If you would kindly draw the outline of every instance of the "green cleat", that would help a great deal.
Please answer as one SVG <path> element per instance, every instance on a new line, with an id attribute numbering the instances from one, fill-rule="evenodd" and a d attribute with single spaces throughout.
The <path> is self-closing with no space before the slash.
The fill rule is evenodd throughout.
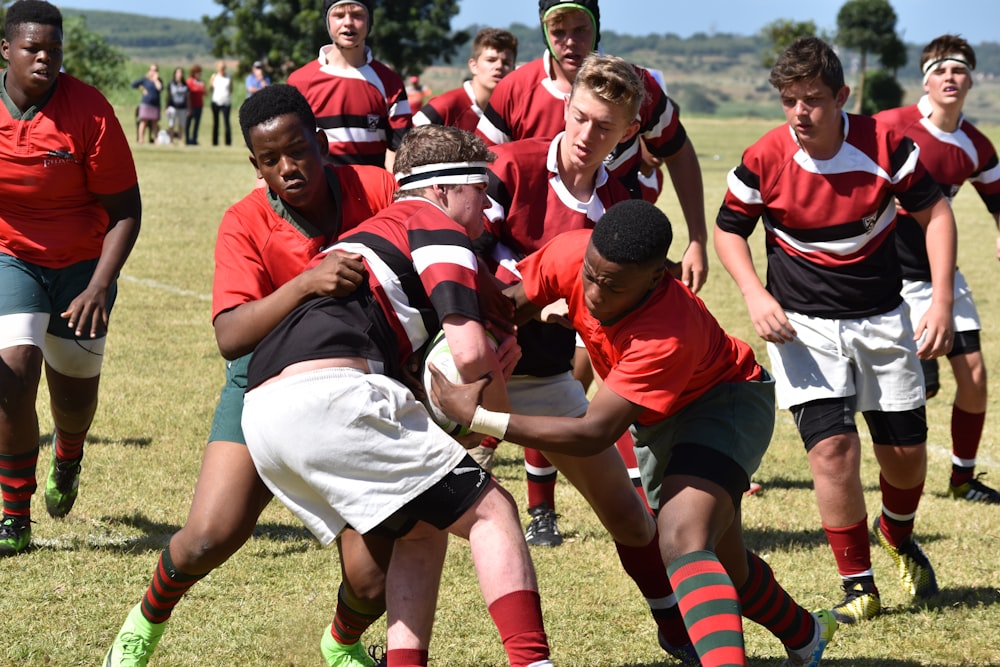
<path id="1" fill-rule="evenodd" d="M 927 598 L 937 594 L 939 590 L 934 570 L 928 558 L 911 534 L 903 543 L 897 546 L 891 545 L 881 529 L 880 518 L 877 517 L 873 526 L 873 530 L 882 546 L 890 555 L 897 567 L 903 589 L 912 596 L 918 598 Z"/>
<path id="2" fill-rule="evenodd" d="M 366 652 L 360 641 L 353 644 L 341 644 L 333 638 L 331 626 L 327 626 L 321 639 L 320 646 L 323 657 L 328 667 L 375 667 L 375 661 Z"/>
<path id="3" fill-rule="evenodd" d="M 845 579 L 842 585 L 845 595 L 844 600 L 833 607 L 832 613 L 839 624 L 850 624 L 873 619 L 881 612 L 881 605 L 879 593 L 873 582 L 867 582 Z"/>
<path id="4" fill-rule="evenodd" d="M 831 641 L 838 627 L 838 623 L 833 612 L 828 610 L 819 610 L 812 613 L 816 624 L 816 631 L 813 641 L 803 649 L 797 650 L 786 649 L 789 657 L 781 667 L 817 667 L 826 648 Z"/>
<path id="5" fill-rule="evenodd" d="M 1000 504 L 1000 492 L 988 486 L 979 480 L 987 473 L 979 473 L 976 477 L 958 485 L 953 485 L 949 484 L 949 491 L 951 496 L 955 499 L 960 499 L 989 504 Z"/>
<path id="6" fill-rule="evenodd" d="M 70 512 L 77 498 L 81 471 L 81 459 L 59 462 L 55 456 L 55 449 L 53 445 L 53 453 L 48 477 L 46 482 L 45 493 L 46 507 L 49 515 L 55 518 L 63 518 Z"/>
<path id="7" fill-rule="evenodd" d="M 108 652 L 105 658 L 104 667 L 146 667 L 149 659 L 153 653 L 165 629 L 166 622 L 157 624 L 149 622 L 142 614 L 140 602 L 131 610 Z"/>
<path id="8" fill-rule="evenodd" d="M 31 520 L 26 518 L 3 515 L 0 525 L 0 558 L 20 554 L 29 548 L 31 535 Z"/>

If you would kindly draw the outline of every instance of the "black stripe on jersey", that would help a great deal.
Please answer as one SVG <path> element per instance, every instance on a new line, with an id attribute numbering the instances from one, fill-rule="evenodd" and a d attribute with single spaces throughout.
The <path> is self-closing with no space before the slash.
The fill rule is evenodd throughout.
<path id="1" fill-rule="evenodd" d="M 900 171 L 916 148 L 914 142 L 908 137 L 904 136 L 895 149 L 890 157 L 890 166 L 891 170 L 890 177 L 894 179 L 898 176 Z"/>
<path id="2" fill-rule="evenodd" d="M 723 231 L 730 233 L 736 234 L 746 239 L 751 236 L 756 226 L 757 220 L 750 220 L 748 225 L 748 216 L 734 210 L 723 204 L 720 209 L 716 219 L 716 225 Z"/>
<path id="3" fill-rule="evenodd" d="M 492 171 L 488 171 L 488 176 L 487 195 L 501 206 L 504 210 L 505 215 L 509 214 L 512 202 L 512 195 L 506 184 Z"/>
<path id="4" fill-rule="evenodd" d="M 942 196 L 940 187 L 934 180 L 929 172 L 925 172 L 923 177 L 905 192 L 898 194 L 898 198 L 904 209 L 909 212 L 916 212 L 924 210 L 930 207 Z"/>
<path id="5" fill-rule="evenodd" d="M 494 128 L 507 137 L 511 137 L 512 135 L 510 127 L 506 121 L 489 103 L 484 111 L 484 115 L 488 121 L 492 124 Z"/>
<path id="6" fill-rule="evenodd" d="M 420 108 L 419 113 L 422 113 L 431 124 L 440 125 L 445 125 L 443 118 L 436 108 L 429 104 L 425 104 Z"/>
<path id="7" fill-rule="evenodd" d="M 864 235 L 870 231 L 875 222 L 881 218 L 887 208 L 894 205 L 892 193 L 887 193 L 874 214 L 865 219 L 850 221 L 839 224 L 813 228 L 789 227 L 781 224 L 770 215 L 766 208 L 764 212 L 768 223 L 775 228 L 804 243 L 816 243 L 836 241 Z"/>
<path id="8" fill-rule="evenodd" d="M 366 115 L 359 115 L 339 114 L 335 115 L 319 116 L 316 118 L 317 126 L 324 129 L 355 128 L 362 128 L 371 131 L 379 129 L 388 131 L 390 128 L 389 120 L 386 116 Z M 371 119 L 377 119 L 377 123 L 373 125 L 370 122 Z"/>
<path id="9" fill-rule="evenodd" d="M 747 187 L 751 189 L 759 192 L 761 185 L 760 176 L 752 171 L 742 162 L 734 169 L 734 176 Z"/>

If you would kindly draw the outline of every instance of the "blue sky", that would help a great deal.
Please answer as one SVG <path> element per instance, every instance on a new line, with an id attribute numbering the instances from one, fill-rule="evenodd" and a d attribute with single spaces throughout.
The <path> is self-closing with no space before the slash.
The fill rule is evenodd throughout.
<path id="1" fill-rule="evenodd" d="M 605 0 L 602 5 L 602 28 L 628 34 L 639 34 L 672 32 L 685 37 L 698 32 L 721 32 L 739 34 L 752 34 L 774 19 L 813 20 L 819 28 L 833 31 L 836 26 L 836 14 L 842 2 L 787 0 L 700 0 L 693 2 L 674 0 Z M 944 32 L 959 33 L 974 44 L 985 41 L 1000 41 L 1000 2 L 992 0 L 891 0 L 899 18 L 897 29 L 905 41 L 923 43 Z M 506 26 L 513 22 L 537 24 L 537 2 L 533 0 L 509 0 L 503 3 L 492 0 L 460 0 L 460 12 L 452 24 L 457 29 L 472 24 Z M 213 0 L 178 0 L 139 8 L 134 0 L 56 0 L 57 5 L 69 8 L 113 10 L 185 19 L 198 19 L 201 15 L 218 13 L 219 7 Z"/>

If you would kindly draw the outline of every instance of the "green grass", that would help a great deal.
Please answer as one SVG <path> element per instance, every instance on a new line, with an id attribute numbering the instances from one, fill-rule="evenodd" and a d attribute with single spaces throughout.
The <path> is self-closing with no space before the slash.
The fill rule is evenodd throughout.
<path id="1" fill-rule="evenodd" d="M 40 492 L 35 499 L 34 551 L 0 562 L 0 665 L 97 665 L 128 611 L 144 593 L 160 550 L 184 523 L 223 372 L 209 322 L 214 235 L 224 209 L 251 189 L 254 178 L 243 147 L 209 147 L 210 115 L 203 126 L 200 147 L 140 146 L 135 149 L 144 202 L 143 231 L 121 281 L 103 377 L 102 400 L 84 462 L 80 499 L 66 520 L 49 519 Z M 888 613 L 869 624 L 841 629 L 823 664 L 843 667 L 1000 666 L 996 629 L 1000 627 L 999 508 L 959 504 L 944 496 L 949 466 L 948 418 L 953 381 L 944 371 L 941 395 L 930 403 L 930 472 L 918 522 L 920 536 L 937 569 L 942 595 L 924 607 L 910 606 L 896 584 L 889 558 L 876 548 L 872 554 Z M 273 502 L 261 519 L 256 535 L 238 554 L 196 586 L 177 609 L 152 664 L 156 666 L 231 665 L 319 665 L 318 636 L 333 612 L 339 575 L 335 552 L 322 550 L 282 505 Z M 556 493 L 566 544 L 555 550 L 533 550 L 555 663 L 562 666 L 657 665 L 664 663 L 644 603 L 618 564 L 613 545 L 575 489 L 560 480 Z M 765 491 L 743 504 L 748 544 L 770 562 L 785 587 L 809 609 L 840 601 L 835 564 L 820 529 L 804 454 L 789 416 L 780 412 L 772 446 L 757 477 Z M 505 656 L 480 598 L 466 544 L 453 540 L 442 588 L 431 659 L 438 665 L 503 665 Z M 961 228 L 960 263 L 976 294 L 984 322 L 983 349 L 991 370 L 998 360 L 995 231 L 979 199 L 967 187 L 955 202 Z M 704 170 L 707 216 L 712 222 L 725 188 L 725 172 L 738 162 L 742 150 L 774 123 L 759 120 L 729 121 L 694 119 L 686 122 Z M 762 344 L 753 337 L 742 299 L 712 252 L 711 275 L 702 297 L 727 329 L 751 342 L 766 362 Z M 746 631 L 751 664 L 777 666 L 784 656 L 778 641 L 748 621 Z M 1000 409 L 992 399 L 979 464 L 1000 484 L 1000 449 L 996 436 Z M 504 445 L 495 473 L 523 504 L 525 489 L 518 448 Z M 877 512 L 877 472 L 869 448 L 863 470 L 870 512 Z M 660 202 L 676 224 L 678 252 L 686 235 L 672 194 Z M 52 429 L 43 387 L 38 405 L 42 432 Z M 43 483 L 50 449 L 43 445 L 38 479 Z M 385 624 L 379 622 L 365 639 L 382 642 Z M 758 256 L 763 242 L 759 231 L 752 240 Z M 987 134 L 1000 143 L 998 127 L 987 127 Z"/>

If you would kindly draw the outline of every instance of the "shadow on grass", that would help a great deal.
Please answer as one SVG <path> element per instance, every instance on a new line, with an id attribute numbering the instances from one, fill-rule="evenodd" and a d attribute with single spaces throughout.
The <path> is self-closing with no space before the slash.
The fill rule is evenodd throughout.
<path id="1" fill-rule="evenodd" d="M 128 447 L 144 448 L 150 446 L 154 440 L 150 437 L 105 438 L 98 435 L 88 434 L 86 442 L 87 445 L 118 445 Z M 47 447 L 51 445 L 54 435 L 53 431 L 39 435 L 39 447 Z"/>
<path id="2" fill-rule="evenodd" d="M 80 549 L 88 547 L 109 550 L 131 555 L 160 551 L 167 546 L 171 538 L 181 527 L 171 523 L 158 522 L 150 519 L 140 512 L 131 515 L 105 516 L 95 521 L 94 529 L 83 544 L 78 539 L 71 543 L 47 546 L 65 549 L 74 548 Z M 314 548 L 316 543 L 311 534 L 303 527 L 277 523 L 266 522 L 256 525 L 250 540 L 265 540 L 276 545 L 269 548 L 267 556 L 279 556 L 304 552 Z M 125 534 L 139 531 L 138 535 Z"/>

